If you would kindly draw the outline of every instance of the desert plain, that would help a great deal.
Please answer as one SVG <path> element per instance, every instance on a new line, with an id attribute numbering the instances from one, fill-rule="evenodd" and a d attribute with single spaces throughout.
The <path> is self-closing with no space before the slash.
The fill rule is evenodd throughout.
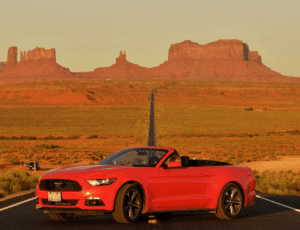
<path id="1" fill-rule="evenodd" d="M 149 119 L 149 98 L 151 89 L 175 82 L 168 80 L 149 81 L 145 80 L 110 80 L 86 81 L 75 80 L 71 81 L 39 81 L 27 83 L 0 85 L 0 140 L 1 170 L 5 171 L 11 168 L 24 168 L 24 161 L 38 160 L 42 168 L 38 175 L 50 169 L 69 165 L 92 164 L 117 151 L 130 146 L 143 146 L 147 144 L 147 138 Z M 182 80 L 171 86 L 158 90 L 155 96 L 155 116 L 157 145 L 175 148 L 181 155 L 188 155 L 192 158 L 219 160 L 248 166 L 260 173 L 268 170 L 277 172 L 285 171 L 299 175 L 300 165 L 300 118 L 300 83 L 222 82 L 203 82 L 188 80 Z"/>

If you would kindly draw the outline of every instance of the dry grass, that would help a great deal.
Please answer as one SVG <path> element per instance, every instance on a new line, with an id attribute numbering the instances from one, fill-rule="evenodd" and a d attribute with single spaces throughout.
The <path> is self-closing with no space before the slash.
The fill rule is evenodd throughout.
<path id="1" fill-rule="evenodd" d="M 6 172 L 2 173 L 0 171 L 0 198 L 2 198 L 10 194 L 28 190 L 32 189 L 36 187 L 38 182 L 38 177 L 33 175 L 29 173 L 24 172 L 24 171 L 16 169 L 11 169 Z"/>
<path id="2" fill-rule="evenodd" d="M 10 114 L 14 114 L 16 121 L 10 120 L 11 126 L 7 126 L 5 122 L 0 122 L 0 153 L 3 162 L 7 164 L 18 164 L 21 159 L 33 159 L 44 160 L 54 166 L 60 160 L 60 164 L 72 164 L 74 156 L 79 156 L 86 160 L 92 160 L 87 154 L 94 155 L 107 155 L 126 147 L 146 145 L 148 121 L 148 111 L 146 107 L 119 107 L 101 108 L 97 107 L 71 108 L 54 108 L 27 108 L 23 110 L 19 108 L 0 108 L 0 112 L 4 110 L 8 120 Z M 181 154 L 186 154 L 193 157 L 227 161 L 236 164 L 243 162 L 262 160 L 273 160 L 280 156 L 300 155 L 299 133 L 300 125 L 297 111 L 281 112 L 251 112 L 236 108 L 196 106 L 192 108 L 188 105 L 182 106 L 156 106 L 157 146 L 175 147 Z M 61 160 L 59 155 L 68 156 Z M 46 113 L 49 118 L 44 120 Z M 32 116 L 27 116 L 28 112 Z"/>
<path id="3" fill-rule="evenodd" d="M 300 196 L 300 170 L 299 172 L 287 171 L 276 172 L 267 170 L 262 173 L 257 172 L 259 171 L 254 171 L 256 182 L 257 182 L 256 189 L 262 192 L 274 194 L 283 194 L 296 195 Z"/>

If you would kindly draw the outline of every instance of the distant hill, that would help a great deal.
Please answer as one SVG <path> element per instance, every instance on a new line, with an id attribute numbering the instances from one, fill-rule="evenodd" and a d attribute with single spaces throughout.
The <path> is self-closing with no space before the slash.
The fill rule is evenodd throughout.
<path id="1" fill-rule="evenodd" d="M 121 51 L 116 63 L 108 67 L 98 67 L 94 71 L 78 73 L 71 73 L 69 69 L 63 67 L 56 63 L 56 53 L 55 49 L 48 50 L 37 47 L 27 52 L 20 52 L 20 62 L 17 61 L 17 47 L 9 47 L 8 56 L 5 69 L 5 65 L 0 66 L 0 83 L 13 83 L 39 80 L 76 79 L 83 79 L 105 80 L 110 79 L 114 80 L 137 79 L 165 79 L 188 80 L 211 81 L 231 81 L 254 82 L 300 82 L 300 78 L 294 77 L 288 77 L 276 72 L 265 66 L 262 62 L 262 58 L 257 51 L 250 51 L 247 44 L 239 40 L 231 39 L 233 40 L 220 40 L 203 45 L 187 40 L 170 46 L 169 51 L 168 60 L 158 66 L 151 68 L 146 68 L 130 62 L 126 58 L 126 53 Z"/>

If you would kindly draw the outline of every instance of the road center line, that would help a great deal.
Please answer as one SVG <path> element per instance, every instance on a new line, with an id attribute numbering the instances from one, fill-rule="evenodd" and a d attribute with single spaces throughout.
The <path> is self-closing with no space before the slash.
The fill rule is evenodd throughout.
<path id="1" fill-rule="evenodd" d="M 27 202 L 31 201 L 38 198 L 34 197 L 32 198 L 31 198 L 21 202 L 8 206 L 1 209 L 0 208 L 0 212 L 13 207 L 20 205 Z"/>
<path id="2" fill-rule="evenodd" d="M 300 210 L 298 209 L 296 209 L 292 207 L 279 203 L 265 198 L 258 195 L 255 196 L 262 199 L 263 199 L 276 204 L 284 207 L 287 208 L 291 209 L 295 211 L 300 212 Z"/>

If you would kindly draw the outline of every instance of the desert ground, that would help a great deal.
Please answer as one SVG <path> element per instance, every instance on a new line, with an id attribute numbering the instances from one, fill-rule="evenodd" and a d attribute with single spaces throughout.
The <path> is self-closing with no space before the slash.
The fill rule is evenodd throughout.
<path id="1" fill-rule="evenodd" d="M 147 144 L 150 97 L 151 89 L 167 85 L 175 81 L 102 81 L 39 81 L 31 83 L 0 85 L 0 166 L 0 170 L 4 172 L 11 168 L 20 168 L 27 171 L 22 163 L 34 160 L 38 161 L 43 169 L 34 175 L 39 175 L 50 169 L 69 165 L 92 164 L 117 151 L 130 146 L 142 146 Z M 158 90 L 155 95 L 155 112 L 157 145 L 175 148 L 182 155 L 188 155 L 192 158 L 218 160 L 247 166 L 261 174 L 267 170 L 278 173 L 285 171 L 297 177 L 300 173 L 300 83 L 264 83 L 176 81 L 176 84 Z"/>

